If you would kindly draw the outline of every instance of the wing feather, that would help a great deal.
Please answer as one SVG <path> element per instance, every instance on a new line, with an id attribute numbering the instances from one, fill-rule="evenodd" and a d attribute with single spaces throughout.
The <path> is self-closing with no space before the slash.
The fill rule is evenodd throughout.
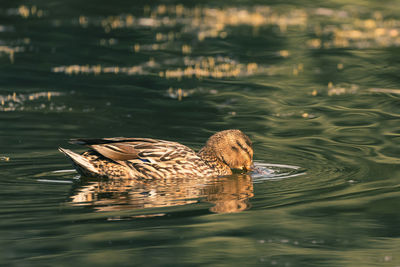
<path id="1" fill-rule="evenodd" d="M 152 163 L 158 163 L 165 162 L 173 160 L 175 161 L 181 158 L 184 159 L 188 155 L 195 155 L 194 151 L 187 147 L 179 143 L 161 140 L 144 138 L 132 138 L 118 137 L 116 138 L 88 139 L 74 139 L 69 141 L 74 144 L 86 145 L 105 157 L 117 162 L 122 161 L 127 161 L 145 163 L 147 162 Z"/>
<path id="2" fill-rule="evenodd" d="M 113 144 L 95 145 L 90 145 L 90 147 L 100 154 L 115 161 L 120 161 L 138 158 L 138 154 L 137 150 L 133 146 L 128 143 L 111 143 Z"/>

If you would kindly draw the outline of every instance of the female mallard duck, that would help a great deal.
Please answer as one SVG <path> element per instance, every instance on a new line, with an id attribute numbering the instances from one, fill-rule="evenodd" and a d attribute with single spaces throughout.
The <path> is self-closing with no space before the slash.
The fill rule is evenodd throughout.
<path id="1" fill-rule="evenodd" d="M 74 166 L 81 175 L 93 177 L 122 178 L 140 178 L 151 179 L 208 176 L 220 176 L 233 174 L 231 169 L 237 169 L 246 171 L 252 168 L 253 151 L 252 147 L 252 143 L 247 135 L 238 130 L 227 130 L 218 132 L 210 137 L 203 148 L 197 154 L 191 149 L 179 143 L 161 140 L 142 138 L 126 138 L 76 139 L 70 141 L 74 144 L 86 145 L 92 149 L 80 155 L 67 149 L 59 148 L 60 151 L 70 158 L 73 162 Z"/>

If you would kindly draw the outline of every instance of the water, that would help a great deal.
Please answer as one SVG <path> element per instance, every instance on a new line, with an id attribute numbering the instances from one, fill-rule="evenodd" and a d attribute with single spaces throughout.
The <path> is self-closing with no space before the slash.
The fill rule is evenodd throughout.
<path id="1" fill-rule="evenodd" d="M 399 1 L 374 2 L 366 1 L 343 5 L 341 1 L 317 2 L 311 1 L 234 1 L 193 3 L 175 1 L 153 2 L 101 1 L 2 1 L 0 7 L 0 215 L 1 264 L 19 266 L 110 265 L 315 266 L 400 266 L 400 176 L 399 157 L 400 129 L 398 125 L 400 110 L 400 32 Z M 237 175 L 220 179 L 167 180 L 149 184 L 91 179 L 79 179 L 66 158 L 57 150 L 58 146 L 83 151 L 66 143 L 69 138 L 126 136 L 156 138 L 177 141 L 198 150 L 213 132 L 230 128 L 242 129 L 253 140 L 258 171 L 249 175 Z"/>

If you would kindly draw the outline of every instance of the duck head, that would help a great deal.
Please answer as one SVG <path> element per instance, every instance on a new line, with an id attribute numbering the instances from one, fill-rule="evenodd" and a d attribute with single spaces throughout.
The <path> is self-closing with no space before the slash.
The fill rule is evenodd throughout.
<path id="1" fill-rule="evenodd" d="M 239 130 L 233 129 L 235 130 L 227 130 L 216 133 L 209 138 L 203 150 L 216 156 L 219 161 L 225 164 L 232 169 L 247 171 L 251 170 L 253 167 L 253 152 L 252 143 L 248 136 Z"/>

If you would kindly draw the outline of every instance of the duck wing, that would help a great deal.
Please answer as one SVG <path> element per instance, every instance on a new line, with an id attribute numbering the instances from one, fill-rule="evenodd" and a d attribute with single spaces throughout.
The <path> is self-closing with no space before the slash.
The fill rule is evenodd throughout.
<path id="1" fill-rule="evenodd" d="M 84 145 L 86 145 L 105 157 L 118 162 L 123 161 L 139 159 L 143 162 L 156 162 L 172 160 L 183 156 L 183 154 L 195 154 L 193 150 L 179 143 L 161 140 L 145 138 L 130 138 L 119 137 L 115 138 L 87 139 L 74 139 L 70 141 L 70 143 Z"/>

